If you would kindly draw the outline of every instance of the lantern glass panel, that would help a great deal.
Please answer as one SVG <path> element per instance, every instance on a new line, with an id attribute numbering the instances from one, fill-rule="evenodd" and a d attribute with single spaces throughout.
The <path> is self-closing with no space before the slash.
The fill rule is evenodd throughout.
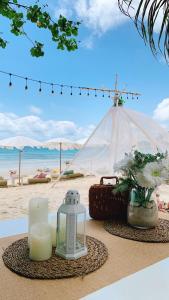
<path id="1" fill-rule="evenodd" d="M 76 249 L 77 251 L 83 247 L 85 246 L 85 214 L 83 213 L 81 213 L 77 215 L 77 220 L 76 237 Z"/>
<path id="2" fill-rule="evenodd" d="M 59 215 L 60 220 L 58 220 L 59 225 L 58 229 L 57 238 L 58 248 L 62 250 L 63 251 L 67 250 L 66 249 L 66 214 L 62 213 L 61 213 Z"/>

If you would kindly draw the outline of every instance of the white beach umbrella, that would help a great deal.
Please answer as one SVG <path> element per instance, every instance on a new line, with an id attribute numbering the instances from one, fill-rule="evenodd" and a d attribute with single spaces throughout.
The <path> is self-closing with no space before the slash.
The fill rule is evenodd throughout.
<path id="1" fill-rule="evenodd" d="M 72 141 L 68 139 L 62 138 L 56 138 L 49 140 L 43 143 L 43 146 L 44 148 L 53 149 L 59 150 L 60 156 L 60 175 L 62 171 L 62 150 L 78 150 L 83 146 L 78 143 Z"/>
<path id="2" fill-rule="evenodd" d="M 60 150 L 60 146 L 61 144 L 62 150 L 79 150 L 81 147 L 82 146 L 78 143 L 77 143 L 65 138 L 55 138 L 50 140 L 49 140 L 45 142 L 44 141 L 43 147 L 45 147 L 49 149 L 55 149 Z"/>
<path id="3" fill-rule="evenodd" d="M 11 149 L 15 148 L 19 150 L 19 183 L 20 185 L 21 168 L 21 156 L 22 152 L 25 147 L 30 147 L 32 148 L 37 147 L 41 147 L 42 145 L 42 143 L 38 141 L 27 137 L 21 136 L 15 136 L 17 137 L 12 137 L 0 140 L 0 148 L 4 148 Z"/>

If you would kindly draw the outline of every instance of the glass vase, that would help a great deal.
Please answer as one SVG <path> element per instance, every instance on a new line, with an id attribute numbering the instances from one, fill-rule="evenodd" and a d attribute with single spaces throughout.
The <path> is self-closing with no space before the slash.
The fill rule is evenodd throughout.
<path id="1" fill-rule="evenodd" d="M 155 201 L 152 198 L 151 200 L 146 202 L 142 201 L 138 198 L 139 192 L 138 194 L 136 190 L 132 190 L 130 196 L 130 201 L 128 207 L 127 219 L 129 224 L 134 227 L 142 229 L 146 229 L 153 228 L 157 225 L 158 219 L 158 209 Z"/>

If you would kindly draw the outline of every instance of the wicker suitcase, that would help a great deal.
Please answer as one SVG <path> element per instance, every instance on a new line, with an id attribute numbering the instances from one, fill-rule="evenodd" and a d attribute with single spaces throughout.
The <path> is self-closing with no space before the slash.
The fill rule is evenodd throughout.
<path id="1" fill-rule="evenodd" d="M 115 187 L 115 185 L 111 184 L 104 184 L 104 179 L 115 179 L 117 185 L 118 181 L 118 178 L 114 176 L 112 177 L 102 177 L 99 184 L 92 185 L 89 190 L 89 213 L 91 217 L 98 220 L 115 219 L 120 219 L 126 221 L 127 219 L 127 208 L 129 200 L 129 191 L 121 193 L 120 192 L 116 193 L 112 193 Z"/>

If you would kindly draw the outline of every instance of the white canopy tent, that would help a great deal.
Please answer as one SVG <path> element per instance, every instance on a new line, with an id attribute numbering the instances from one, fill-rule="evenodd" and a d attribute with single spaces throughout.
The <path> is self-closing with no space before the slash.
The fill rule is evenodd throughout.
<path id="1" fill-rule="evenodd" d="M 127 109 L 121 106 L 117 106 L 111 108 L 96 128 L 72 162 L 71 167 L 77 171 L 84 172 L 88 172 L 97 175 L 112 175 L 114 172 L 114 165 L 123 158 L 125 153 L 129 153 L 133 147 L 139 151 L 146 153 L 155 153 L 158 151 L 162 152 L 169 151 L 169 132 L 149 117 L 141 113 Z"/>
<path id="2" fill-rule="evenodd" d="M 1 140 L 0 141 L 0 148 L 6 148 L 10 149 L 15 148 L 19 150 L 19 165 L 18 169 L 19 173 L 19 185 L 20 183 L 21 171 L 21 167 L 22 151 L 23 151 L 25 147 L 29 147 L 33 148 L 36 147 L 40 147 L 43 145 L 40 142 L 30 138 L 22 136 L 17 136 L 15 137 L 8 138 Z"/>
<path id="3" fill-rule="evenodd" d="M 62 171 L 62 149 L 63 151 L 68 150 L 79 150 L 81 147 L 81 145 L 75 142 L 73 142 L 70 140 L 63 138 L 57 138 L 53 139 L 46 141 L 43 145 L 44 148 L 53 149 L 59 150 L 60 171 L 60 175 Z"/>

